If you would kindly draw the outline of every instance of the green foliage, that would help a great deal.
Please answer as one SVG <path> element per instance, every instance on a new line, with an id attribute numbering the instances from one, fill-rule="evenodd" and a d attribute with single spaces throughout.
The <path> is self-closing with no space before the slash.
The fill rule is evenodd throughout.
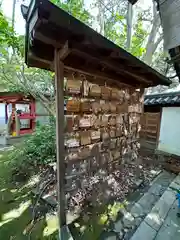
<path id="1" fill-rule="evenodd" d="M 107 18 L 105 25 L 105 29 L 104 33 L 105 37 L 112 41 L 121 47 L 125 48 L 126 36 L 126 29 L 124 25 L 122 25 L 121 21 L 126 19 L 124 17 L 117 14 L 110 16 L 112 17 Z"/>
<path id="2" fill-rule="evenodd" d="M 112 41 L 119 46 L 125 49 L 126 47 L 127 33 L 126 16 L 121 15 L 117 12 L 109 14 L 105 14 L 105 34 L 104 34 L 108 39 Z M 143 24 L 142 13 L 140 12 L 137 17 L 137 20 L 133 26 L 133 33 L 131 43 L 130 53 L 139 58 L 142 58 L 146 50 L 145 46 L 145 42 L 147 38 L 148 34 L 148 32 L 145 28 Z"/>
<path id="3" fill-rule="evenodd" d="M 8 47 L 12 47 L 18 49 L 19 47 L 19 43 L 18 38 L 15 33 L 13 29 L 10 25 L 7 19 L 2 12 L 1 8 L 0 10 L 0 47 L 2 47 L 2 45 Z"/>
<path id="4" fill-rule="evenodd" d="M 9 154 L 9 159 L 11 159 L 10 164 L 14 166 L 15 169 L 25 172 L 28 166 L 28 165 L 33 167 L 38 165 L 50 163 L 56 161 L 56 152 L 55 137 L 56 139 L 55 130 L 55 124 L 54 120 L 48 125 L 43 125 L 37 126 L 36 131 L 30 136 L 21 144 L 18 144 L 13 151 Z"/>
<path id="5" fill-rule="evenodd" d="M 146 50 L 145 45 L 145 41 L 148 35 L 148 34 L 147 30 L 143 27 L 143 22 L 141 17 L 139 16 L 138 15 L 138 19 L 135 25 L 134 26 L 134 33 L 132 37 L 131 50 L 130 49 L 131 54 L 132 54 L 137 57 L 140 58 L 142 57 Z"/>
<path id="6" fill-rule="evenodd" d="M 85 9 L 84 2 L 84 0 L 64 0 L 66 1 L 60 0 L 51 0 L 51 2 L 52 2 L 57 5 L 57 6 L 61 8 L 84 23 L 88 24 L 86 25 L 91 25 L 92 23 L 92 18 L 93 18 L 89 11 Z"/>

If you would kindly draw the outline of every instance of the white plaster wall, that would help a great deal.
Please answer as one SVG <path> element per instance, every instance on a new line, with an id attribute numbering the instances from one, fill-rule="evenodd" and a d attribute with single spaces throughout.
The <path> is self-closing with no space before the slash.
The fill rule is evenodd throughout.
<path id="1" fill-rule="evenodd" d="M 36 101 L 36 114 L 39 115 L 37 114 L 41 115 L 36 117 L 36 122 L 38 122 L 43 125 L 49 124 L 49 115 L 47 111 L 43 105 L 38 101 Z"/>
<path id="2" fill-rule="evenodd" d="M 160 129 L 160 135 L 159 139 L 158 150 L 160 150 L 168 153 L 173 154 L 180 156 L 180 107 L 164 107 L 162 110 L 161 124 Z"/>

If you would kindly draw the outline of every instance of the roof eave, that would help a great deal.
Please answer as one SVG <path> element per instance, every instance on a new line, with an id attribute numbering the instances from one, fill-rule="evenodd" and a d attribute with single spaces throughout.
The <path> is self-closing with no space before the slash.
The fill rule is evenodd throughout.
<path id="1" fill-rule="evenodd" d="M 64 25 L 64 28 L 68 27 L 70 32 L 72 28 L 77 25 L 82 27 L 83 31 L 87 32 L 88 37 L 92 32 L 93 37 L 97 38 L 98 46 L 108 46 L 107 49 L 111 48 L 120 55 L 119 59 L 127 59 L 133 65 L 132 68 L 143 69 L 146 74 L 148 73 L 153 76 L 153 81 L 150 83 L 148 83 L 149 79 L 148 78 L 146 83 L 138 83 L 144 87 L 154 86 L 159 84 L 169 86 L 171 83 L 171 81 L 162 75 L 133 56 L 124 50 L 118 47 L 114 44 L 100 35 L 90 28 L 71 16 L 67 13 L 60 9 L 59 9 L 51 3 L 49 1 L 45 1 L 44 6 L 40 5 L 38 0 L 32 1 L 25 17 L 26 19 L 26 41 L 25 52 L 26 58 L 25 60 L 28 66 L 44 68 L 52 70 L 51 67 L 52 63 L 45 63 L 46 60 L 43 55 L 38 57 L 39 60 L 36 58 L 36 62 L 33 58 L 36 57 L 37 57 L 36 52 L 32 52 L 33 43 L 31 42 L 31 38 L 36 41 L 38 33 L 37 25 L 41 23 L 46 20 L 42 18 L 41 13 L 43 7 L 51 6 L 53 10 L 58 11 L 62 16 L 66 18 L 64 22 L 66 23 L 69 18 L 69 26 Z M 54 39 L 51 39 L 52 43 L 50 44 L 54 45 Z M 62 23 L 57 22 L 57 26 L 58 24 L 62 27 Z M 33 29 L 33 37 L 32 35 L 32 31 L 29 29 Z M 119 67 L 120 71 L 123 70 Z M 132 76 L 129 73 L 128 76 Z M 50 9 L 47 9 L 47 13 L 48 11 Z M 107 64 L 107 61 L 104 63 Z M 42 42 L 43 44 L 43 39 Z"/>

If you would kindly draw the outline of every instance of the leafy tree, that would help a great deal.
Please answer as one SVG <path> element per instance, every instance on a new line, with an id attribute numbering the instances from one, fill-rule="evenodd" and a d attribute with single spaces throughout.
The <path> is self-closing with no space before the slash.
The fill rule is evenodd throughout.
<path id="1" fill-rule="evenodd" d="M 141 18 L 142 13 L 139 13 L 137 18 L 137 22 L 135 23 L 133 27 L 134 29 L 134 33 L 132 37 L 131 42 L 130 52 L 135 56 L 141 59 L 144 57 L 144 53 L 146 52 L 146 47 L 144 43 L 146 38 L 147 38 L 148 34 L 147 30 L 143 27 L 143 20 Z"/>
<path id="2" fill-rule="evenodd" d="M 0 45 L 3 46 L 1 45 L 11 46 L 17 43 L 16 40 L 17 40 L 15 36 L 14 35 L 12 27 L 10 26 L 7 20 L 3 14 L 1 10 L 0 13 Z"/>
<path id="3" fill-rule="evenodd" d="M 127 17 L 129 9 L 126 0 L 114 0 L 110 1 L 102 0 L 93 0 L 93 5 L 90 7 L 99 10 L 97 16 L 92 16 L 91 11 L 85 7 L 84 0 L 50 0 L 54 3 L 83 22 L 91 26 L 95 26 L 99 25 L 99 32 L 118 45 L 126 49 L 134 55 L 154 67 L 158 67 L 158 69 L 164 71 L 163 68 L 158 66 L 163 60 L 162 48 L 158 48 L 162 43 L 162 34 L 160 26 L 159 14 L 157 13 L 155 0 L 153 0 L 153 11 L 148 10 L 144 11 L 137 5 L 133 6 L 135 12 L 137 12 L 134 18 L 130 35 L 130 44 L 127 44 L 129 36 L 128 37 Z M 52 73 L 46 71 L 33 68 L 27 68 L 24 64 L 24 59 L 23 55 L 24 49 L 24 36 L 17 36 L 7 19 L 4 16 L 0 9 L 0 50 L 1 54 L 0 63 L 0 85 L 10 90 L 22 91 L 30 94 L 41 101 L 51 115 L 55 115 L 55 111 L 53 106 L 54 102 L 54 78 Z"/>
<path id="4" fill-rule="evenodd" d="M 153 60 L 153 56 L 158 48 L 159 45 L 162 41 L 162 34 L 160 26 L 160 21 L 159 14 L 156 8 L 156 4 L 154 0 L 152 0 L 152 12 L 150 9 L 146 10 L 142 10 L 138 5 L 133 6 L 134 11 L 137 16 L 133 16 L 132 12 L 130 14 L 129 11 L 132 11 L 132 7 L 128 2 L 123 0 L 119 1 L 114 0 L 110 1 L 100 0 L 96 0 L 95 6 L 99 8 L 99 12 L 101 12 L 101 19 L 98 18 L 98 22 L 100 26 L 100 33 L 103 32 L 106 37 L 125 49 L 151 66 Z M 104 25 L 104 31 L 101 29 Z"/>
<path id="5" fill-rule="evenodd" d="M 52 2 L 75 17 L 84 23 L 88 24 L 86 25 L 90 25 L 92 24 L 92 20 L 93 18 L 89 11 L 85 8 L 84 1 L 85 0 L 64 0 L 66 1 L 60 0 L 51 0 L 51 2 Z"/>
<path id="6" fill-rule="evenodd" d="M 52 98 L 54 101 L 53 83 L 52 79 L 53 79 L 52 73 L 38 69 L 28 68 L 25 66 L 23 53 L 24 53 L 24 36 L 17 36 L 10 24 L 6 18 L 3 14 L 1 9 L 0 14 L 0 30 L 2 34 L 0 34 L 0 49 L 1 53 L 0 62 L 0 86 L 6 90 L 15 91 L 21 91 L 25 93 L 30 94 L 37 99 L 39 99 L 41 102 L 51 115 L 55 115 L 54 108 L 52 102 Z M 50 91 L 46 92 L 48 88 Z M 45 96 L 48 95 L 48 97 Z"/>
<path id="7" fill-rule="evenodd" d="M 0 86 L 7 90 L 16 91 L 21 91 L 25 93 L 30 94 L 35 98 L 39 100 L 45 108 L 46 108 L 50 115 L 55 115 L 54 92 L 54 77 L 53 73 L 47 71 L 34 68 L 27 68 L 24 62 L 24 55 L 23 57 L 24 49 L 24 36 L 17 36 L 10 24 L 5 17 L 0 9 L 1 17 L 0 28 L 3 34 L 0 38 L 0 43 L 3 43 L 0 46 L 1 55 L 0 62 Z M 84 3 L 82 0 L 74 1 L 75 0 L 67 1 L 52 1 L 65 10 L 68 11 L 76 17 L 87 24 L 91 24 L 91 16 L 88 11 L 84 7 Z"/>

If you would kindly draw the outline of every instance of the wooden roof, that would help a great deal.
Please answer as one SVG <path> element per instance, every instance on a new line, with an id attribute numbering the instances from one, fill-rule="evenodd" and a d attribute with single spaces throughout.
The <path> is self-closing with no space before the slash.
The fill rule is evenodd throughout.
<path id="1" fill-rule="evenodd" d="M 180 105 L 180 91 L 176 92 L 172 92 L 156 94 L 146 95 L 145 98 L 144 105 L 149 107 L 158 106 L 162 107 L 165 106 L 175 106 Z"/>
<path id="2" fill-rule="evenodd" d="M 73 17 L 47 0 L 32 0 L 28 8 L 22 5 L 22 12 L 26 22 L 25 60 L 28 66 L 42 68 L 44 69 L 53 70 L 54 50 L 56 48 L 68 47 L 69 51 L 63 62 L 66 70 L 70 70 L 88 74 L 97 78 L 101 78 L 105 81 L 110 79 L 117 83 L 122 83 L 137 87 L 146 87 L 160 84 L 163 85 L 167 85 L 172 84 L 170 80 L 153 69 L 123 49 L 119 47 L 89 27 Z"/>
<path id="3" fill-rule="evenodd" d="M 0 103 L 6 102 L 7 103 L 22 102 L 30 102 L 31 99 L 33 99 L 33 97 L 29 95 L 27 95 L 21 92 L 0 92 Z"/>

